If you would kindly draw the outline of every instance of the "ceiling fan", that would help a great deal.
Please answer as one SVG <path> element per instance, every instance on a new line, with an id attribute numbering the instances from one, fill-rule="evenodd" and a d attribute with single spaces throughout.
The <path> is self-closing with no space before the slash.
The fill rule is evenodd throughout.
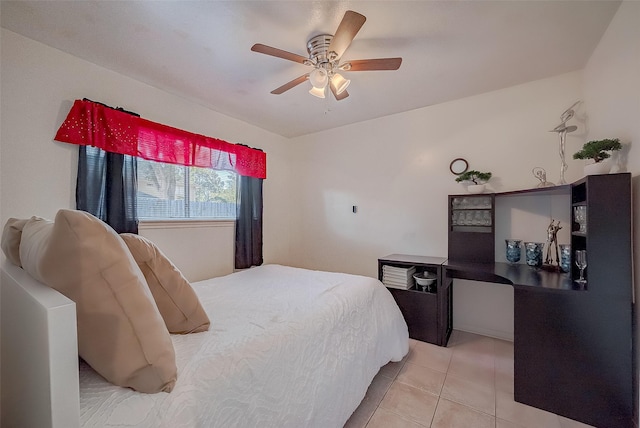
<path id="1" fill-rule="evenodd" d="M 272 94 L 280 94 L 308 80 L 312 83 L 312 88 L 309 92 L 316 97 L 325 98 L 327 85 L 337 100 L 341 100 L 349 96 L 346 89 L 351 80 L 345 79 L 338 71 L 362 71 L 385 70 L 397 70 L 402 62 L 402 58 L 381 58 L 375 59 L 353 60 L 340 63 L 342 56 L 351 43 L 355 36 L 366 21 L 366 17 L 356 12 L 348 10 L 345 14 L 334 35 L 322 34 L 315 36 L 308 40 L 307 45 L 308 57 L 302 56 L 262 44 L 256 44 L 251 47 L 252 51 L 300 63 L 304 65 L 313 67 L 313 70 L 271 91 Z"/>

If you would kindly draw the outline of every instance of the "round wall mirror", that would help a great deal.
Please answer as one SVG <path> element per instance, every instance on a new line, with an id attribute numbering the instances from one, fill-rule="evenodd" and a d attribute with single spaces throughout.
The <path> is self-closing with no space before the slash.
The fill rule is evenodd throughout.
<path id="1" fill-rule="evenodd" d="M 465 159 L 461 158 L 456 158 L 451 162 L 450 167 L 450 171 L 455 175 L 459 175 L 467 171 L 468 167 L 468 163 Z"/>

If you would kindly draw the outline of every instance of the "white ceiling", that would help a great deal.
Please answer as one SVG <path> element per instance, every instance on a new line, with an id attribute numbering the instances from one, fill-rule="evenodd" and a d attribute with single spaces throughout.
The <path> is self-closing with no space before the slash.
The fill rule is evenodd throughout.
<path id="1" fill-rule="evenodd" d="M 292 137 L 465 97 L 583 68 L 620 4 L 616 1 L 278 1 L 3 1 L 0 13 L 2 27 L 169 92 L 189 99 L 222 113 L 287 137 Z M 339 102 L 332 98 L 318 99 L 308 93 L 311 84 L 306 82 L 280 95 L 271 95 L 270 91 L 310 70 L 305 65 L 249 51 L 253 44 L 261 43 L 307 57 L 306 40 L 317 34 L 334 33 L 345 11 L 350 9 L 366 15 L 367 21 L 343 56 L 344 60 L 402 56 L 404 62 L 398 71 L 343 72 L 351 81 L 348 98 Z"/>

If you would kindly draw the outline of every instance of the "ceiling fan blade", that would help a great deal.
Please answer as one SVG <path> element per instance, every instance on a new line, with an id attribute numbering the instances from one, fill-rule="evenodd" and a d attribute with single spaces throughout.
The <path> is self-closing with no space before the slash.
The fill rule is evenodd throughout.
<path id="1" fill-rule="evenodd" d="M 308 73 L 306 74 L 301 76 L 283 85 L 282 86 L 271 91 L 272 94 L 281 94 L 290 89 L 304 82 L 309 79 L 309 75 Z"/>
<path id="2" fill-rule="evenodd" d="M 252 51 L 276 57 L 300 63 L 305 64 L 309 59 L 305 57 L 279 49 L 262 44 L 254 44 L 251 49 Z"/>
<path id="3" fill-rule="evenodd" d="M 331 93 L 332 92 L 337 101 L 339 101 L 348 97 L 349 95 L 347 91 L 345 89 L 342 93 L 338 94 L 337 93 L 335 86 L 332 81 L 330 84 Z"/>
<path id="4" fill-rule="evenodd" d="M 398 70 L 402 62 L 402 58 L 397 58 L 383 58 L 375 59 L 355 60 L 344 63 L 339 68 L 345 71 L 364 71 L 387 70 Z"/>
<path id="5" fill-rule="evenodd" d="M 341 22 L 338 27 L 329 47 L 329 51 L 336 52 L 338 58 L 340 58 L 346 49 L 348 48 L 355 36 L 366 21 L 366 17 L 356 12 L 348 10 L 345 14 Z"/>

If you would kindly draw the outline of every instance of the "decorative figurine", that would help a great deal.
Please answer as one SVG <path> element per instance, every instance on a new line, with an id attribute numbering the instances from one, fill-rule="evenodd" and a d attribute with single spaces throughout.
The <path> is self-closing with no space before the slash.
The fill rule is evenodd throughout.
<path id="1" fill-rule="evenodd" d="M 572 125 L 567 127 L 566 122 L 575 116 L 574 108 L 582 102 L 579 100 L 561 114 L 561 123 L 549 132 L 554 132 L 558 133 L 560 139 L 559 152 L 561 161 L 560 178 L 558 185 L 567 184 L 564 178 L 564 174 L 568 167 L 565 160 L 565 148 L 566 134 L 577 130 L 577 126 Z"/>
<path id="2" fill-rule="evenodd" d="M 554 262 L 552 254 L 552 245 L 555 249 L 556 262 L 559 269 L 560 263 L 560 255 L 558 247 L 557 236 L 558 231 L 563 228 L 560 225 L 559 219 L 556 225 L 553 218 L 547 229 L 547 252 L 545 260 L 545 266 L 552 267 Z"/>
<path id="3" fill-rule="evenodd" d="M 556 186 L 554 185 L 556 184 L 549 182 L 546 181 L 546 172 L 543 168 L 539 167 L 534 167 L 532 170 L 533 175 L 541 182 L 535 187 L 540 188 Z"/>

